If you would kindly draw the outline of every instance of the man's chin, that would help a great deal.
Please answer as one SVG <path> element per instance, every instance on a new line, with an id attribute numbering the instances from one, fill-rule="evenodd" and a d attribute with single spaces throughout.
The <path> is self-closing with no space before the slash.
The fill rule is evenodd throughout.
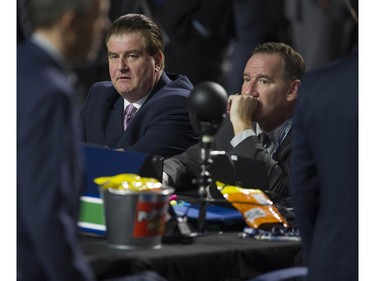
<path id="1" fill-rule="evenodd" d="M 259 122 L 260 118 L 261 120 L 259 112 L 255 111 L 251 119 L 253 122 Z"/>

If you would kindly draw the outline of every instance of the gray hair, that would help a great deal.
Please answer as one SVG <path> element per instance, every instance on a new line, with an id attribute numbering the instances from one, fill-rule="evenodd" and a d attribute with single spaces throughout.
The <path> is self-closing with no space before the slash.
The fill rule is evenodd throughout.
<path id="1" fill-rule="evenodd" d="M 67 11 L 74 11 L 78 14 L 83 14 L 88 11 L 92 4 L 96 0 L 27 0 L 26 4 L 30 19 L 31 24 L 33 29 L 40 27 L 48 27 L 52 25 Z"/>

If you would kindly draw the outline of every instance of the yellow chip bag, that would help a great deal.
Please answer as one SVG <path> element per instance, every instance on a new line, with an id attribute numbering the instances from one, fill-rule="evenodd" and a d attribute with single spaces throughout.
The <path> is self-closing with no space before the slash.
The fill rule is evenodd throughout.
<path id="1" fill-rule="evenodd" d="M 122 190 L 141 191 L 155 191 L 161 189 L 162 185 L 157 179 L 153 178 L 140 177 L 139 175 L 135 174 L 118 174 L 118 175 L 107 177 L 103 177 L 95 178 L 94 181 L 95 183 L 105 189 L 109 188 Z"/>
<path id="2" fill-rule="evenodd" d="M 279 212 L 277 208 L 273 204 L 273 203 L 263 191 L 259 189 L 250 189 L 227 185 L 219 181 L 216 181 L 216 185 L 218 189 L 227 201 L 231 203 L 242 215 L 247 225 L 253 228 L 268 229 L 278 225 L 288 226 L 286 221 Z"/>

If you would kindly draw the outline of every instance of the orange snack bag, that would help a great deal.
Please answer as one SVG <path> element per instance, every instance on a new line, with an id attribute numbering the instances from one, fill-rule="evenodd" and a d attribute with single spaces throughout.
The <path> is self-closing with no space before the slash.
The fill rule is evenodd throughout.
<path id="1" fill-rule="evenodd" d="M 281 225 L 288 227 L 287 223 L 273 203 L 263 191 L 259 189 L 250 189 L 227 185 L 219 181 L 216 181 L 217 187 L 227 201 L 231 203 L 242 215 L 247 225 L 252 228 L 269 229 L 274 226 Z"/>

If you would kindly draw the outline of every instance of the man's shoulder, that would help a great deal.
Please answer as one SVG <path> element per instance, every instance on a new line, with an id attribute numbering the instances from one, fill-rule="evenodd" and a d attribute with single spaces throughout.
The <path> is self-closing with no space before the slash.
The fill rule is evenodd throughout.
<path id="1" fill-rule="evenodd" d="M 48 72 L 54 69 L 59 69 L 58 65 L 54 59 L 45 51 L 40 47 L 29 40 L 25 40 L 17 45 L 17 75 L 23 75 L 24 73 L 28 73 L 31 79 L 35 79 L 37 73 L 44 72 Z M 26 74 L 24 78 L 28 77 Z M 29 74 L 32 73 L 32 75 Z"/>
<path id="2" fill-rule="evenodd" d="M 177 74 L 164 73 L 159 83 L 163 83 L 161 87 L 153 91 L 153 92 L 144 104 L 143 106 L 155 108 L 151 112 L 162 112 L 167 111 L 173 108 L 175 109 L 179 108 L 179 109 L 183 108 L 187 113 L 187 100 L 190 94 L 194 87 L 186 76 Z M 166 114 L 169 112 L 165 112 Z"/>
<path id="3" fill-rule="evenodd" d="M 101 82 L 96 82 L 92 85 L 91 89 L 94 90 L 113 90 L 114 88 L 114 87 L 111 81 L 99 81 Z"/>
<path id="4" fill-rule="evenodd" d="M 350 83 L 353 79 L 357 77 L 358 73 L 358 52 L 353 51 L 352 53 L 344 57 L 330 62 L 318 68 L 309 71 L 303 76 L 302 81 L 301 88 L 305 90 L 310 88 L 317 83 L 320 83 L 324 85 L 324 89 L 331 85 L 333 80 L 339 84 L 337 85 L 341 85 L 344 83 Z M 326 82 L 329 81 L 329 83 Z"/>
<path id="5" fill-rule="evenodd" d="M 339 103 L 347 98 L 352 99 L 358 97 L 352 93 L 358 92 L 358 55 L 355 53 L 351 54 L 351 55 L 329 63 L 324 66 L 306 73 L 302 80 L 301 86 L 299 90 L 298 103 L 303 112 L 306 108 L 316 106 L 320 107 L 324 106 L 326 110 L 334 104 Z"/>
<path id="6" fill-rule="evenodd" d="M 168 82 L 164 88 L 166 90 L 171 90 L 175 93 L 177 94 L 179 93 L 190 94 L 194 87 L 193 85 L 187 76 L 179 74 L 171 73 L 166 73 L 167 78 L 169 78 Z"/>
<path id="7" fill-rule="evenodd" d="M 17 57 L 21 55 L 23 55 L 32 51 L 40 49 L 40 48 L 29 40 L 24 40 L 24 41 L 17 43 Z"/>
<path id="8" fill-rule="evenodd" d="M 118 97 L 119 95 L 113 85 L 111 81 L 99 81 L 101 82 L 97 82 L 92 85 L 89 92 L 91 96 L 100 97 L 104 98 L 107 97 L 114 96 Z"/>
<path id="9" fill-rule="evenodd" d="M 99 104 L 103 106 L 108 106 L 108 104 L 112 104 L 115 102 L 121 97 L 116 90 L 111 82 L 112 81 L 101 81 L 93 84 L 90 89 L 89 92 L 87 99 L 90 100 L 90 104 Z"/>

